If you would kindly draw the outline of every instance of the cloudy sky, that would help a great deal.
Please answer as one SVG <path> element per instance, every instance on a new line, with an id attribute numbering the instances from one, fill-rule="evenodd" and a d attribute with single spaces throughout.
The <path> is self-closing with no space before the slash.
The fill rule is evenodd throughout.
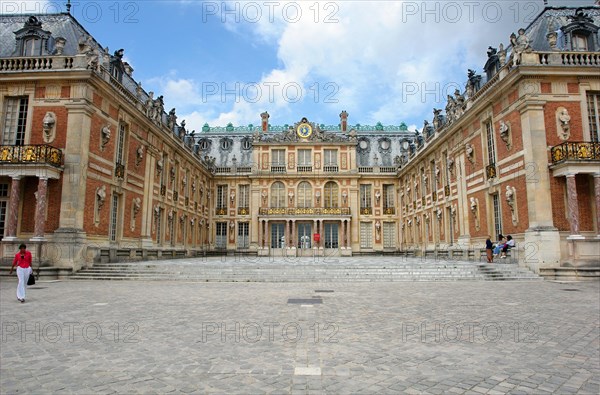
<path id="1" fill-rule="evenodd" d="M 186 119 L 189 129 L 199 129 L 206 122 L 213 126 L 260 124 L 260 112 L 268 111 L 272 125 L 291 124 L 306 116 L 310 121 L 337 126 L 342 109 L 350 114 L 349 123 L 398 125 L 402 122 L 421 128 L 424 119 L 431 119 L 432 107 L 445 107 L 445 96 L 458 87 L 464 88 L 467 68 L 482 72 L 488 46 L 508 45 L 508 36 L 520 27 L 526 27 L 543 9 L 543 0 L 453 1 L 204 1 L 191 0 L 97 1 L 72 0 L 72 13 L 97 40 L 112 51 L 124 47 L 126 59 L 134 66 L 134 78 L 142 83 L 145 89 L 164 96 L 166 109 L 176 107 L 179 120 Z M 64 10 L 65 1 L 28 2 L 3 0 L 2 13 L 12 11 L 11 6 L 22 12 Z M 549 1 L 549 5 L 593 5 L 593 0 Z"/>

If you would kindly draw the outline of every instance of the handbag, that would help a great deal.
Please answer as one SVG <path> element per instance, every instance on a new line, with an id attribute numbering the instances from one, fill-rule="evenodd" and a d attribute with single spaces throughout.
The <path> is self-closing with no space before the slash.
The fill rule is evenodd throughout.
<path id="1" fill-rule="evenodd" d="M 35 277 L 33 273 L 32 272 L 29 276 L 27 283 L 28 286 L 35 285 Z"/>

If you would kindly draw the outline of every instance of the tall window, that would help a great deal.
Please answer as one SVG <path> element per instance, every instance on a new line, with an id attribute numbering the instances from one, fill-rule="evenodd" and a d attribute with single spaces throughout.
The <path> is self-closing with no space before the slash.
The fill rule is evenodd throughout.
<path id="1" fill-rule="evenodd" d="M 373 236 L 372 231 L 373 233 L 372 226 L 372 222 L 361 222 L 360 225 L 360 247 L 363 248 L 372 248 L 372 240 Z"/>
<path id="2" fill-rule="evenodd" d="M 298 157 L 298 163 L 297 161 L 298 166 L 310 166 L 312 163 L 312 151 L 309 149 L 299 149 L 297 153 Z"/>
<path id="3" fill-rule="evenodd" d="M 4 113 L 5 115 L 1 143 L 7 145 L 24 145 L 28 108 L 28 97 L 9 97 L 5 99 L 6 104 Z"/>
<path id="4" fill-rule="evenodd" d="M 286 203 L 285 188 L 284 184 L 281 182 L 275 182 L 271 187 L 271 208 L 282 208 L 286 207 Z"/>
<path id="5" fill-rule="evenodd" d="M 110 217 L 109 238 L 110 241 L 114 242 L 117 240 L 118 226 L 119 199 L 118 194 L 114 193 L 112 195 L 112 204 Z"/>
<path id="6" fill-rule="evenodd" d="M 297 188 L 297 207 L 302 208 L 308 208 L 312 207 L 312 189 L 311 184 L 305 181 L 300 183 Z"/>
<path id="7" fill-rule="evenodd" d="M 126 124 L 124 123 L 120 123 L 119 126 L 119 131 L 117 140 L 116 153 L 116 158 L 115 162 L 118 164 L 124 164 L 124 150 L 125 142 Z"/>
<path id="8" fill-rule="evenodd" d="M 334 182 L 330 181 L 325 184 L 324 189 L 324 208 L 338 208 L 338 185 Z"/>
<path id="9" fill-rule="evenodd" d="M 325 149 L 324 152 L 324 165 L 327 166 L 337 166 L 337 150 L 335 149 Z"/>
<path id="10" fill-rule="evenodd" d="M 431 191 L 434 192 L 437 190 L 438 186 L 438 182 L 437 175 L 435 170 L 436 168 L 436 164 L 434 159 L 430 163 L 430 167 Z"/>
<path id="11" fill-rule="evenodd" d="M 371 194 L 371 184 L 361 184 L 360 187 L 360 201 L 361 209 L 369 209 L 372 207 Z"/>
<path id="12" fill-rule="evenodd" d="M 272 154 L 271 161 L 271 165 L 274 166 L 285 166 L 285 150 L 283 149 L 275 149 L 270 153 Z"/>
<path id="13" fill-rule="evenodd" d="M 217 188 L 216 204 L 217 209 L 226 209 L 227 207 L 227 198 L 228 186 L 226 185 L 218 185 Z"/>
<path id="14" fill-rule="evenodd" d="M 393 208 L 394 206 L 394 193 L 395 193 L 393 184 L 384 184 L 383 187 L 383 206 L 384 210 L 389 208 Z"/>
<path id="15" fill-rule="evenodd" d="M 285 223 L 272 223 L 271 226 L 271 248 L 284 248 L 288 242 L 285 238 L 284 227 Z"/>
<path id="16" fill-rule="evenodd" d="M 499 193 L 498 195 L 497 193 L 492 195 L 493 210 L 494 220 L 494 229 L 495 233 L 494 237 L 496 237 L 500 234 L 502 233 L 502 218 L 501 211 Z"/>
<path id="17" fill-rule="evenodd" d="M 496 161 L 495 144 L 493 126 L 491 120 L 485 123 L 486 137 L 487 144 L 488 164 L 489 165 L 495 164 Z"/>
<path id="18" fill-rule="evenodd" d="M 241 185 L 239 185 L 238 190 L 238 208 L 243 208 L 248 209 L 249 207 L 249 185 L 245 184 Z"/>
<path id="19" fill-rule="evenodd" d="M 592 142 L 596 142 L 600 141 L 600 93 L 588 93 L 587 97 L 588 117 L 590 134 L 590 139 Z"/>

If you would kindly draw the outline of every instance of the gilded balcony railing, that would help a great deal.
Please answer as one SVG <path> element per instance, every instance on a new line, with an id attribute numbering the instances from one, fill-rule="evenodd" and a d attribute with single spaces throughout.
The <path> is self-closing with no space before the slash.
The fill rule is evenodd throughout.
<path id="1" fill-rule="evenodd" d="M 238 210 L 238 215 L 249 215 L 250 213 L 249 208 L 247 207 L 239 207 Z"/>
<path id="2" fill-rule="evenodd" d="M 216 208 L 215 213 L 215 215 L 227 215 L 227 209 L 225 208 Z"/>
<path id="3" fill-rule="evenodd" d="M 496 177 L 497 175 L 497 170 L 495 164 L 491 164 L 487 166 L 486 167 L 486 173 L 487 179 L 491 179 Z"/>
<path id="4" fill-rule="evenodd" d="M 383 210 L 383 214 L 386 215 L 394 215 L 395 213 L 395 207 L 385 207 Z"/>
<path id="5" fill-rule="evenodd" d="M 4 145 L 0 147 L 0 163 L 13 163 L 26 164 L 30 163 L 35 164 L 49 164 L 56 167 L 62 166 L 63 154 L 61 149 L 52 147 L 48 145 L 30 145 L 10 146 Z"/>
<path id="6" fill-rule="evenodd" d="M 320 215 L 341 216 L 346 216 L 351 214 L 350 208 L 259 208 L 259 215 L 264 216 L 278 216 L 282 215 L 291 216 L 316 216 Z"/>
<path id="7" fill-rule="evenodd" d="M 600 160 L 600 142 L 566 142 L 551 148 L 551 156 L 552 164 L 557 164 L 566 161 L 596 161 Z"/>

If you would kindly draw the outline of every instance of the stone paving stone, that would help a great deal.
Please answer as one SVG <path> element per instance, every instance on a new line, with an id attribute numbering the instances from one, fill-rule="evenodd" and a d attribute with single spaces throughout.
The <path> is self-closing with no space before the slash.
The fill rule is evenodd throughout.
<path id="1" fill-rule="evenodd" d="M 598 283 L 575 283 L 580 292 L 563 292 L 564 285 L 548 282 L 506 283 L 473 282 L 447 283 L 334 283 L 323 284 L 138 282 L 67 281 L 44 284 L 44 289 L 29 289 L 27 305 L 13 302 L 15 283 L 0 282 L 0 393 L 28 392 L 35 393 L 189 393 L 252 394 L 275 393 L 373 394 L 404 393 L 570 393 L 597 394 L 600 387 Z M 310 308 L 287 304 L 289 298 L 308 298 L 319 295 L 324 303 Z M 295 376 L 296 367 L 320 367 L 319 376 Z M 436 327 L 462 328 L 460 339 L 451 338 L 452 331 L 436 333 Z M 42 328 L 49 330 L 59 325 L 63 336 L 55 342 Z M 286 324 L 290 335 L 301 329 L 296 340 L 281 331 Z M 334 293 L 316 294 L 316 289 L 333 289 Z M 70 339 L 68 323 L 77 323 Z M 242 331 L 259 326 L 263 333 Z M 94 328 L 101 328 L 102 334 L 95 338 Z M 325 326 L 335 324 L 335 333 Z M 468 323 L 478 323 L 469 331 Z M 268 323 L 276 324 L 269 333 Z M 320 330 L 315 337 L 315 324 Z M 496 332 L 502 336 L 491 338 Z"/>

